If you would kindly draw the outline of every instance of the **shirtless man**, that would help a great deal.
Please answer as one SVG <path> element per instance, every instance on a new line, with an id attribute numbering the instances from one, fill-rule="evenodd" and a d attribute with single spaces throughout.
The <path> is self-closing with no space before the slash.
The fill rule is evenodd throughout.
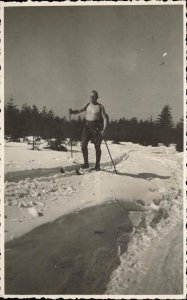
<path id="1" fill-rule="evenodd" d="M 105 112 L 104 106 L 100 104 L 97 102 L 98 96 L 98 92 L 94 90 L 93 90 L 90 95 L 90 102 L 81 109 L 79 110 L 73 110 L 71 109 L 69 110 L 70 114 L 78 114 L 85 111 L 86 113 L 86 120 L 84 129 L 82 134 L 81 141 L 81 148 L 84 160 L 84 165 L 83 163 L 82 168 L 87 168 L 89 167 L 88 156 L 88 144 L 89 140 L 92 140 L 95 146 L 96 154 L 96 163 L 94 168 L 93 169 L 100 172 L 101 147 L 101 143 L 105 133 L 107 125 L 107 120 L 108 122 L 107 116 Z"/>

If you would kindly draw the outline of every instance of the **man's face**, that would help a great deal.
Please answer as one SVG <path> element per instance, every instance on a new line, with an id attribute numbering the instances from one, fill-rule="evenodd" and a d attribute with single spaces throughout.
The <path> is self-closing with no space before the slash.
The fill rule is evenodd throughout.
<path id="1" fill-rule="evenodd" d="M 90 102 L 92 103 L 96 103 L 97 99 L 97 98 L 95 94 L 96 93 L 91 92 L 90 97 Z"/>

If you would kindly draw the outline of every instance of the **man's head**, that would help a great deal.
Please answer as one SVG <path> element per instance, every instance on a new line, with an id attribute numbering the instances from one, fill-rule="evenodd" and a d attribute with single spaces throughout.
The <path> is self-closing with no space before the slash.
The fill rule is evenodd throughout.
<path id="1" fill-rule="evenodd" d="M 98 96 L 98 92 L 96 90 L 92 90 L 90 96 L 90 101 L 93 103 L 97 102 Z"/>

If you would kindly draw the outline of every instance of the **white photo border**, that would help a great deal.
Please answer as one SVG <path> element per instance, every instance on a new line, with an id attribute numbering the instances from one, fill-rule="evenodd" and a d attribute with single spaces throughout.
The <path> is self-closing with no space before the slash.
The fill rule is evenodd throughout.
<path id="1" fill-rule="evenodd" d="M 184 0 L 173 1 L 155 0 L 144 1 L 129 0 L 125 1 L 67 1 L 61 2 L 55 1 L 51 2 L 45 1 L 36 1 L 18 2 L 16 1 L 4 2 L 0 4 L 0 21 L 1 19 L 0 28 L 0 223 L 1 227 L 0 232 L 0 254 L 1 252 L 0 261 L 0 296 L 5 298 L 15 298 L 15 295 L 5 295 L 4 270 L 4 193 L 4 102 L 5 104 L 4 97 L 4 8 L 9 7 L 24 7 L 33 6 L 37 7 L 46 6 L 50 7 L 55 6 L 103 6 L 130 5 L 134 6 L 141 5 L 183 5 L 183 38 L 184 42 L 183 51 L 183 102 L 184 130 L 184 139 L 183 143 L 184 147 L 183 172 L 183 202 L 184 206 L 183 213 L 183 254 L 183 261 L 184 287 L 184 291 L 183 295 L 125 295 L 125 299 L 133 299 L 131 298 L 140 299 L 181 299 L 181 296 L 185 298 L 187 292 L 186 271 L 187 273 L 186 264 L 186 229 L 187 221 L 186 208 L 187 210 L 186 201 L 186 145 L 186 124 L 187 120 L 185 120 L 186 114 L 186 102 L 187 86 L 186 81 L 187 55 L 186 32 L 187 21 L 186 14 L 186 1 Z M 61 295 L 65 299 L 78 299 L 82 298 L 87 299 L 124 299 L 124 296 L 112 295 L 101 295 L 78 295 Z M 16 295 L 16 298 L 22 299 L 29 298 L 34 298 L 39 299 L 43 298 L 48 299 L 56 299 L 60 298 L 60 295 Z"/>

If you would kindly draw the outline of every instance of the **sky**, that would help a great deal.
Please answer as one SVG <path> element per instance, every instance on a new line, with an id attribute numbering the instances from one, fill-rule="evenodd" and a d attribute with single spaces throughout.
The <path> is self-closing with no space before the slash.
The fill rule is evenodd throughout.
<path id="1" fill-rule="evenodd" d="M 136 117 L 140 119 L 157 118 L 164 105 L 170 105 L 175 122 L 182 117 L 183 110 L 183 5 L 168 5 L 114 6 L 48 7 L 11 7 L 5 8 L 5 102 L 12 96 L 19 109 L 25 102 L 29 105 L 37 105 L 40 110 L 45 106 L 59 116 L 68 116 L 68 108 L 79 109 L 89 102 L 90 91 L 96 89 L 99 94 L 98 102 L 103 104 L 111 119 Z"/>

